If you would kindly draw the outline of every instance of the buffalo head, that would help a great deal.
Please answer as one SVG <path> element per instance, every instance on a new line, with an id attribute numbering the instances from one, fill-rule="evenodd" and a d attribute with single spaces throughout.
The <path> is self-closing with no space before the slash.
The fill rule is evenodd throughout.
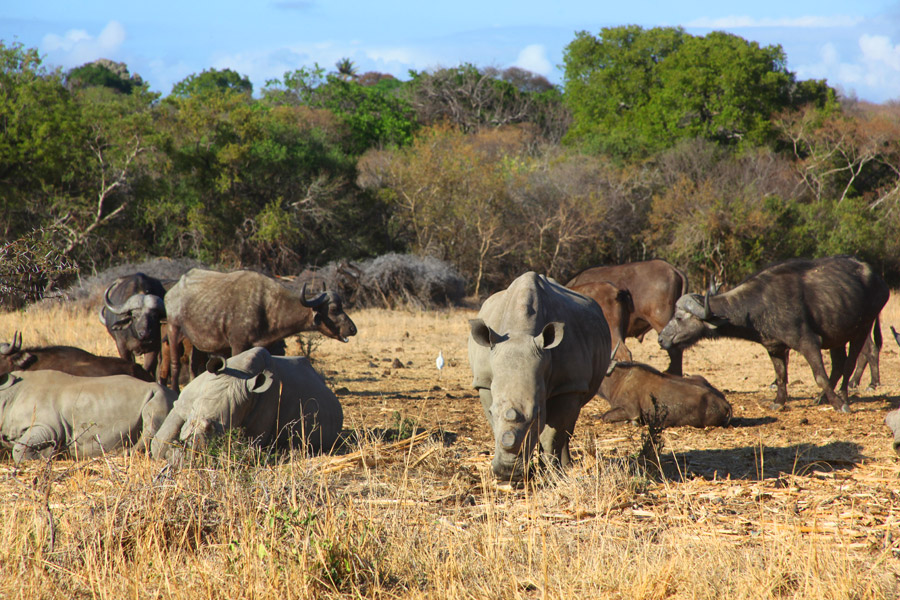
<path id="1" fill-rule="evenodd" d="M 306 284 L 304 283 L 299 293 L 301 305 L 312 310 L 314 314 L 313 323 L 318 331 L 328 337 L 348 343 L 350 336 L 357 334 L 357 328 L 348 315 L 344 312 L 340 295 L 333 291 L 324 291 L 312 299 L 306 299 Z"/>
<path id="2" fill-rule="evenodd" d="M 147 342 L 158 338 L 161 319 L 165 318 L 165 310 L 162 298 L 152 294 L 139 293 L 131 295 L 128 299 L 121 303 L 114 303 L 110 298 L 110 292 L 117 283 L 113 283 L 107 289 L 104 295 L 104 307 L 100 309 L 99 319 L 111 333 L 118 331 L 131 330 L 136 340 L 140 342 Z"/>
<path id="3" fill-rule="evenodd" d="M 704 297 L 699 294 L 686 294 L 680 297 L 676 303 L 674 313 L 671 319 L 659 333 L 658 340 L 661 347 L 666 350 L 676 347 L 685 348 L 690 346 L 705 337 L 715 337 L 717 328 L 725 321 L 713 313 L 710 307 L 710 297 L 717 293 L 718 286 L 711 286 L 709 291 Z"/>

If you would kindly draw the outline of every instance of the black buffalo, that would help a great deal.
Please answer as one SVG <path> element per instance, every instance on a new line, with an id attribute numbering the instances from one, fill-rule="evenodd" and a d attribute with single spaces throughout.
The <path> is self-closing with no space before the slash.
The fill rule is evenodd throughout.
<path id="1" fill-rule="evenodd" d="M 701 339 L 722 337 L 744 339 L 761 343 L 767 350 L 775 368 L 777 392 L 772 408 L 783 409 L 787 399 L 787 361 L 789 348 L 798 351 L 806 358 L 820 387 L 828 400 L 836 409 L 848 412 L 848 384 L 859 354 L 879 314 L 889 297 L 889 290 L 884 280 L 863 262 L 847 255 L 812 260 L 794 259 L 767 268 L 753 275 L 732 290 L 718 295 L 684 295 L 677 302 L 674 316 L 658 336 L 662 348 L 687 347 Z M 831 379 L 826 373 L 821 354 L 822 349 L 830 350 L 833 367 Z M 843 377 L 839 394 L 834 391 L 837 379 Z"/>
<path id="2" fill-rule="evenodd" d="M 135 273 L 115 280 L 107 289 L 104 295 L 104 304 L 99 313 L 99 318 L 115 341 L 120 357 L 129 360 L 134 360 L 134 355 L 143 355 L 143 367 L 148 372 L 155 375 L 161 349 L 161 325 L 166 316 L 164 303 L 165 289 L 160 281 L 141 273 Z"/>

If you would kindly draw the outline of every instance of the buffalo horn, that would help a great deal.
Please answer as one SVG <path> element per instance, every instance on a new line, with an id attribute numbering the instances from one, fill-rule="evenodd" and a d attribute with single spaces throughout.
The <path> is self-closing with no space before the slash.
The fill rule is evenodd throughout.
<path id="1" fill-rule="evenodd" d="M 619 347 L 621 343 L 621 340 L 619 340 L 616 345 L 611 354 L 610 362 L 607 369 L 606 374 L 608 377 L 612 373 L 616 366 L 617 366 L 618 362 L 615 358 Z"/>
<path id="2" fill-rule="evenodd" d="M 300 291 L 300 301 L 303 306 L 309 308 L 316 308 L 325 302 L 327 298 L 327 294 L 323 292 L 318 296 L 310 300 L 306 300 L 306 290 L 308 284 L 304 283 Z"/>
<path id="3" fill-rule="evenodd" d="M 15 331 L 14 336 L 12 344 L 4 343 L 0 345 L 0 354 L 5 355 L 9 355 L 17 353 L 21 350 L 22 342 L 22 337 L 20 331 Z"/>

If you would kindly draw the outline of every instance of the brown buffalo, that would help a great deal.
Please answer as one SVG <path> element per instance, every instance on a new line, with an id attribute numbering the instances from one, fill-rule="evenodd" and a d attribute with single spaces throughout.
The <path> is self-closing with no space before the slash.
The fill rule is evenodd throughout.
<path id="1" fill-rule="evenodd" d="M 615 359 L 630 361 L 633 357 L 624 342 L 629 324 L 631 315 L 634 311 L 634 304 L 630 292 L 619 288 L 608 281 L 598 281 L 584 284 L 572 289 L 578 293 L 593 299 L 600 307 L 606 319 L 610 331 L 611 343 L 616 350 Z"/>
<path id="2" fill-rule="evenodd" d="M 181 342 L 184 337 L 188 338 L 196 351 L 234 356 L 252 347 L 267 347 L 293 334 L 304 331 L 317 331 L 329 337 L 347 342 L 349 337 L 356 334 L 356 326 L 344 311 L 340 296 L 332 291 L 326 291 L 311 299 L 305 298 L 306 286 L 302 288 L 299 296 L 293 294 L 273 279 L 254 271 L 239 271 L 223 273 L 194 268 L 189 270 L 165 295 L 172 387 L 178 390 L 183 350 Z"/>
<path id="3" fill-rule="evenodd" d="M 601 417 L 605 422 L 630 421 L 644 424 L 648 419 L 659 418 L 664 427 L 691 426 L 700 428 L 727 425 L 732 416 L 732 408 L 723 394 L 700 376 L 684 377 L 660 372 L 648 365 L 632 362 L 622 362 L 613 360 L 600 387 L 600 394 L 606 398 L 612 408 Z"/>
<path id="4" fill-rule="evenodd" d="M 4 343 L 0 345 L 0 375 L 15 371 L 53 370 L 84 377 L 100 377 L 114 375 L 128 375 L 144 381 L 153 382 L 153 376 L 140 366 L 130 360 L 114 357 L 98 356 L 81 349 L 69 346 L 55 346 L 22 348 L 22 335 L 16 332 L 12 344 Z"/>
<path id="5" fill-rule="evenodd" d="M 676 301 L 687 292 L 687 277 L 679 270 L 664 260 L 653 260 L 616 265 L 591 267 L 580 272 L 567 283 L 567 287 L 585 295 L 593 297 L 585 286 L 600 282 L 605 282 L 630 293 L 632 301 L 632 307 L 625 330 L 628 337 L 635 337 L 642 341 L 644 334 L 651 329 L 660 332 L 674 315 Z M 666 372 L 678 375 L 682 374 L 683 349 L 679 346 L 667 349 L 671 361 Z"/>

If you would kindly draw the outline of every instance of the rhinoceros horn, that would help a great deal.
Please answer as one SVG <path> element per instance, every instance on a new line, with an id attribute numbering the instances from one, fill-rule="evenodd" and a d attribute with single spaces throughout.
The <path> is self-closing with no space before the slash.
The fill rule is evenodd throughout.
<path id="1" fill-rule="evenodd" d="M 22 337 L 20 332 L 16 331 L 14 334 L 13 342 L 11 345 L 6 343 L 0 344 L 0 354 L 5 355 L 9 355 L 17 353 L 21 350 L 22 342 Z"/>
<path id="2" fill-rule="evenodd" d="M 307 284 L 304 282 L 299 295 L 301 304 L 305 307 L 315 309 L 324 303 L 327 299 L 327 295 L 324 291 L 318 296 L 310 300 L 306 300 L 306 292 Z"/>

